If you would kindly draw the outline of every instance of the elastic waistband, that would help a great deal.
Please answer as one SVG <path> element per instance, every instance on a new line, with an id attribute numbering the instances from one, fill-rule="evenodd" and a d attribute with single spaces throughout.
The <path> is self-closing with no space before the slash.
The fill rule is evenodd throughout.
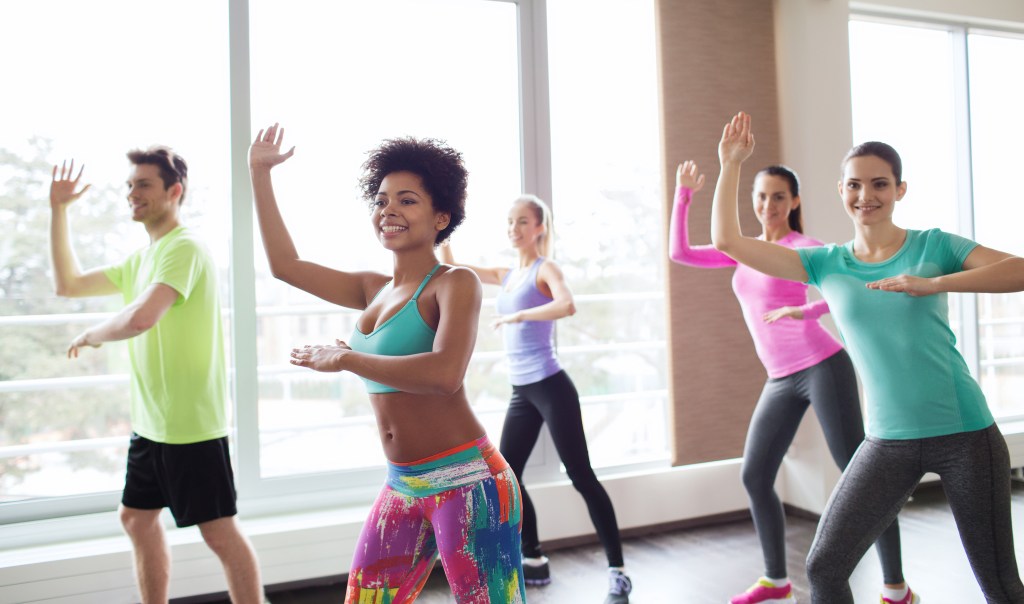
<path id="1" fill-rule="evenodd" d="M 487 479 L 506 470 L 509 466 L 497 449 L 486 436 L 452 448 L 420 460 L 404 463 L 388 462 L 387 484 L 396 491 L 409 496 L 420 497 L 432 495 Z"/>

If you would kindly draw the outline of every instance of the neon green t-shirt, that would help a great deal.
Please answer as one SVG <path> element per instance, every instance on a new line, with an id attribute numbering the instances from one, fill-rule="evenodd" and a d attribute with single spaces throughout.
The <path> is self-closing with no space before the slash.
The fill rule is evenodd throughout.
<path id="1" fill-rule="evenodd" d="M 977 243 L 959 236 L 933 229 L 925 231 L 908 230 L 905 243 L 891 258 L 879 263 L 862 262 L 853 255 L 853 243 L 797 249 L 809 277 L 809 283 L 819 288 L 842 335 L 864 385 L 868 414 L 868 434 L 883 439 L 916 439 L 977 430 L 989 427 L 994 421 L 978 383 L 973 379 L 963 358 L 955 346 L 955 337 L 949 325 L 947 294 L 915 297 L 899 292 L 887 292 L 865 288 L 865 283 L 903 274 L 932 277 L 961 271 L 964 262 Z"/>
<path id="2" fill-rule="evenodd" d="M 227 410 L 227 387 L 223 335 L 215 266 L 206 248 L 185 228 L 179 226 L 151 245 L 133 253 L 121 264 L 106 269 L 105 274 L 121 291 L 126 304 L 131 303 L 154 283 L 170 286 L 179 294 L 177 301 L 152 328 L 128 341 L 132 373 L 131 415 L 133 431 L 148 439 L 167 444 L 186 444 L 219 438 L 228 435 Z"/>

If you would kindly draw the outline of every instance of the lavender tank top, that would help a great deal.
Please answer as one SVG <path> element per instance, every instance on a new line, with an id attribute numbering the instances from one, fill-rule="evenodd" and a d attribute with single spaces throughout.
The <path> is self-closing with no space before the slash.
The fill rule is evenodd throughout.
<path id="1" fill-rule="evenodd" d="M 561 367 L 554 353 L 553 344 L 554 321 L 523 321 L 516 323 L 507 323 L 502 326 L 505 347 L 509 363 L 510 382 L 514 387 L 536 383 L 560 371 Z M 539 306 L 551 302 L 553 298 L 543 295 L 536 286 L 538 270 L 545 259 L 541 256 L 530 267 L 525 277 L 509 291 L 509 281 L 515 272 L 511 271 L 506 274 L 496 301 L 497 313 L 504 315 Z"/>

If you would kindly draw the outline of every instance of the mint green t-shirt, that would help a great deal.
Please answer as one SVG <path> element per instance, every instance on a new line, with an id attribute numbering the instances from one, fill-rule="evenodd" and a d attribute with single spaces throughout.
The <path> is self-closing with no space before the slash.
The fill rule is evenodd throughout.
<path id="1" fill-rule="evenodd" d="M 170 286 L 179 294 L 177 301 L 152 328 L 128 341 L 131 365 L 131 416 L 133 430 L 143 437 L 161 443 L 186 444 L 219 438 L 228 435 L 227 412 L 227 386 L 222 326 L 215 267 L 209 252 L 185 227 L 177 227 L 153 244 L 133 253 L 122 264 L 106 268 L 105 275 L 121 290 L 125 304 L 130 304 L 154 283 Z"/>
<path id="2" fill-rule="evenodd" d="M 964 261 L 977 244 L 960 236 L 934 229 L 925 231 L 908 230 L 905 244 L 890 258 L 877 264 L 859 261 L 853 254 L 853 243 L 797 249 L 812 284 L 820 290 L 842 335 L 864 385 L 868 414 L 868 434 L 883 439 L 916 439 L 984 429 L 994 421 L 978 383 L 971 377 L 964 359 L 955 347 L 955 337 L 949 325 L 947 294 L 915 297 L 899 292 L 887 292 L 865 288 L 865 283 L 903 274 L 925 277 L 933 277 L 961 271 Z"/>

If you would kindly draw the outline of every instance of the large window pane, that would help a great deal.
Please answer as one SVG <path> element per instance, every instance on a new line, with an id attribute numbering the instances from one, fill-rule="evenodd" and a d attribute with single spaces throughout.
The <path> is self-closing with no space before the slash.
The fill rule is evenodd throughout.
<path id="1" fill-rule="evenodd" d="M 947 232 L 960 233 L 958 188 L 957 137 L 957 110 L 954 85 L 954 47 L 951 33 L 943 29 L 932 29 L 855 20 L 850 22 L 850 46 L 853 134 L 855 143 L 877 140 L 890 144 L 900 153 L 903 164 L 903 178 L 907 183 L 907 194 L 897 205 L 893 220 L 901 227 L 915 229 L 940 228 Z M 961 309 L 963 302 L 959 293 L 948 295 L 950 323 L 962 352 Z M 894 71 L 899 73 L 899 94 L 895 94 Z"/>
<path id="2" fill-rule="evenodd" d="M 6 3 L 0 25 L 0 56 L 4 56 L 4 91 L 0 101 L 0 222 L 6 226 L 0 245 L 0 447 L 0 501 L 115 491 L 123 485 L 124 459 L 129 433 L 126 347 L 118 342 L 87 350 L 74 362 L 64 356 L 71 338 L 106 315 L 81 315 L 114 311 L 122 306 L 119 295 L 101 299 L 59 299 L 52 293 L 48 240 L 50 167 L 71 156 L 86 166 L 83 180 L 93 188 L 70 209 L 73 245 L 85 269 L 113 263 L 148 242 L 143 227 L 131 222 L 124 199 L 128 149 L 160 143 L 175 147 L 190 163 L 190 186 L 183 221 L 203 234 L 226 277 L 229 197 L 226 4 L 192 0 L 173 3 L 173 10 L 162 4 L 114 0 L 104 4 L 102 15 L 131 15 L 131 27 L 123 19 L 98 16 L 96 4 L 64 0 Z"/>
<path id="3" fill-rule="evenodd" d="M 409 135 L 444 139 L 463 153 L 470 173 L 469 217 L 459 230 L 459 240 L 469 249 L 503 232 L 506 200 L 519 193 L 521 179 L 517 42 L 517 7 L 512 3 L 471 0 L 393 0 L 357 3 L 308 1 L 256 0 L 251 4 L 251 41 L 253 132 L 278 120 L 286 129 L 285 144 L 297 146 L 295 157 L 274 170 L 275 186 L 286 221 L 303 257 L 344 270 L 390 270 L 390 256 L 374 239 L 365 202 L 360 199 L 355 185 L 366 153 L 383 139 Z M 288 367 L 287 354 L 294 345 L 349 338 L 356 313 L 329 306 L 270 277 L 262 248 L 256 250 L 258 319 L 259 405 L 261 473 L 265 477 L 372 466 L 384 462 L 368 400 L 362 381 L 349 374 L 324 377 Z M 493 406 L 494 396 L 477 389 L 477 361 L 470 369 L 470 396 L 482 411 Z M 309 464 L 312 450 L 318 462 Z"/>
<path id="4" fill-rule="evenodd" d="M 654 3 L 631 0 L 562 0 L 548 3 L 553 193 L 557 257 L 577 297 L 578 315 L 558 323 L 559 355 L 583 396 L 585 424 L 595 466 L 666 457 L 665 409 L 667 384 L 662 243 L 655 234 L 662 230 L 660 157 L 654 15 Z"/>
<path id="5" fill-rule="evenodd" d="M 949 31 L 852 20 L 850 24 L 850 45 L 853 133 L 855 143 L 873 140 L 883 141 L 895 147 L 903 159 L 903 176 L 908 184 L 907 196 L 898 203 L 894 219 L 902 227 L 920 229 L 937 227 L 950 232 L 958 232 L 957 210 L 956 119 L 953 78 L 953 44 Z"/>
<path id="6" fill-rule="evenodd" d="M 1006 117 L 1016 115 L 1024 102 L 1024 80 L 1018 77 L 1007 77 L 1006 65 L 1024 65 L 1024 39 L 1017 37 L 971 34 L 969 38 L 971 114 L 975 233 L 978 241 L 987 246 L 1018 255 L 1024 255 L 1024 247 L 1018 226 L 1024 218 L 1020 197 L 1019 169 L 1020 165 L 1019 141 L 1024 137 L 1024 123 Z M 993 412 L 1001 417 L 1024 416 L 1024 312 L 1024 294 L 978 295 L 980 380 Z"/>
<path id="7" fill-rule="evenodd" d="M 1015 141 L 1024 133 L 1024 125 L 1008 119 L 1024 99 L 1024 85 L 1016 78 L 1006 78 L 1005 66 L 1024 60 L 1024 39 L 1006 34 L 968 33 L 956 26 L 941 28 L 854 21 L 850 25 L 854 128 L 855 140 L 878 138 L 894 143 L 904 156 L 904 175 L 909 185 L 908 195 L 897 210 L 897 223 L 914 228 L 935 226 L 973 238 L 982 244 L 1019 255 L 1024 251 L 1012 226 L 1022 214 L 1017 202 Z M 978 295 L 975 311 L 968 306 L 965 320 L 977 325 L 977 341 L 967 358 L 977 358 L 976 372 L 994 415 L 1004 418 L 1024 415 L 1024 401 L 1019 396 L 1024 380 L 1024 294 Z M 895 69 L 900 75 L 899 94 L 878 93 L 887 73 Z M 955 318 L 961 316 L 962 296 L 950 295 L 951 321 L 958 336 L 963 332 Z M 970 194 L 964 193 L 968 182 L 974 186 Z M 957 137 L 958 130 L 971 135 Z"/>

